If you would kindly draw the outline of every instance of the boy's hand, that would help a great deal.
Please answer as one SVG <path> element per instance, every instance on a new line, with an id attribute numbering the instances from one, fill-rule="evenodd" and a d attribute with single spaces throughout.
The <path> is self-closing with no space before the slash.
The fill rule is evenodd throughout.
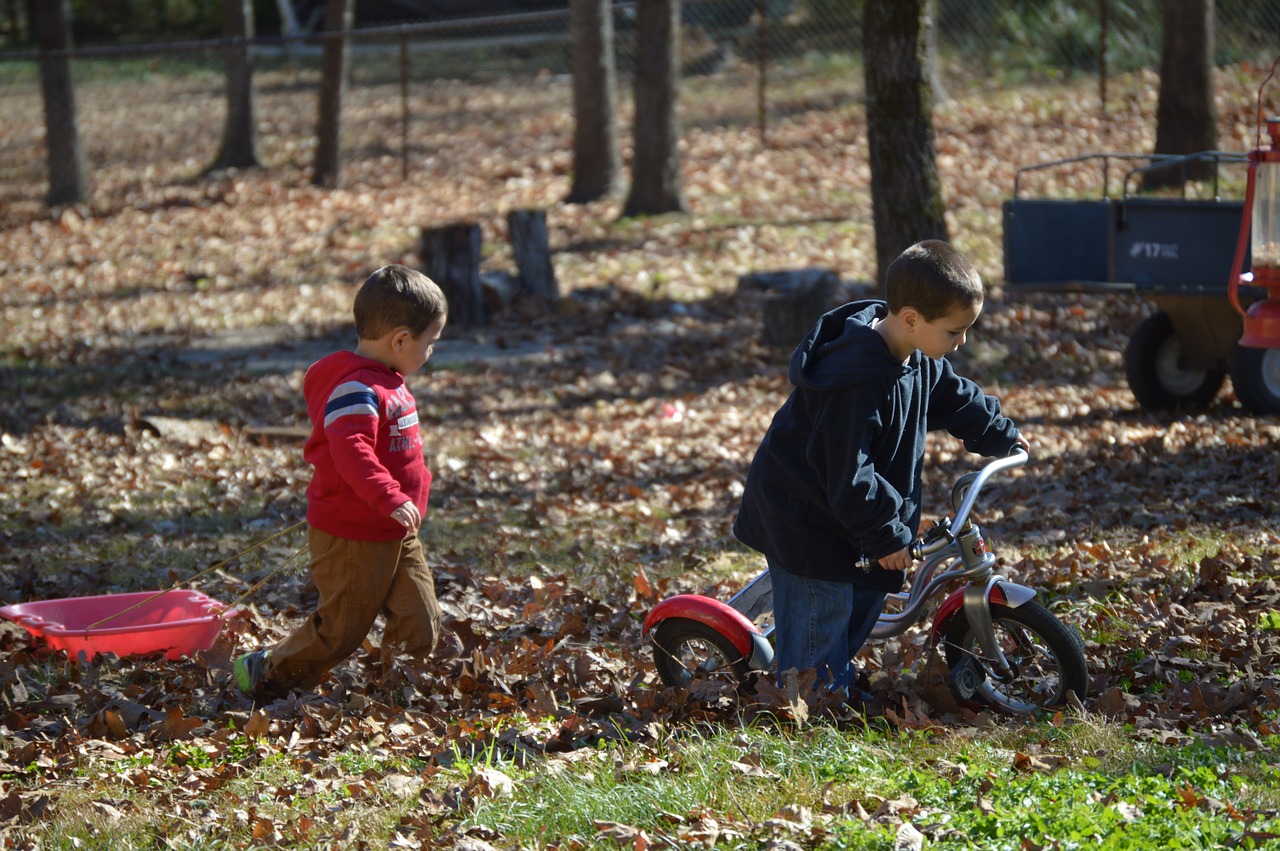
<path id="1" fill-rule="evenodd" d="M 879 558 L 878 563 L 880 567 L 886 570 L 899 571 L 904 571 L 910 568 L 913 560 L 911 556 L 909 548 L 905 548 L 897 552 Z"/>
<path id="2" fill-rule="evenodd" d="M 416 533 L 420 527 L 421 519 L 421 515 L 415 504 L 411 501 L 407 501 L 392 512 L 390 517 L 410 531 Z"/>
<path id="3" fill-rule="evenodd" d="M 1031 448 L 1031 445 L 1028 439 L 1020 432 L 1016 439 L 1018 445 L 1029 453 Z"/>

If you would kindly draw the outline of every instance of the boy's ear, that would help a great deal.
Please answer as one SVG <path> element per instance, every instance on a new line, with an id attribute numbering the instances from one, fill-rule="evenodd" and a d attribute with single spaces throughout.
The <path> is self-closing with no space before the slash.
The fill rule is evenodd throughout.
<path id="1" fill-rule="evenodd" d="M 394 350 L 401 350 L 405 344 L 412 340 L 413 335 L 407 326 L 402 326 L 391 333 L 391 345 Z"/>
<path id="2" fill-rule="evenodd" d="M 922 317 L 920 313 L 916 308 L 909 306 L 904 306 L 898 313 L 898 317 L 903 326 L 910 331 L 915 330 L 916 326 L 922 321 Z"/>

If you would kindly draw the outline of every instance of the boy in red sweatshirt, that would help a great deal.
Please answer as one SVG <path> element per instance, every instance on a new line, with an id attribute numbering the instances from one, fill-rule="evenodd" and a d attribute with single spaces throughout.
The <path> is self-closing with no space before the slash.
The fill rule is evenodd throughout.
<path id="1" fill-rule="evenodd" d="M 244 692 L 278 697 L 293 688 L 313 689 L 331 669 L 360 646 L 380 612 L 386 616 L 383 646 L 423 657 L 432 651 L 439 635 L 441 617 L 432 577 L 418 533 L 433 477 L 426 466 L 416 404 L 403 378 L 426 364 L 447 320 L 447 302 L 440 288 L 425 275 L 401 265 L 387 265 L 371 274 L 354 297 L 354 316 L 358 342 L 355 352 L 341 351 L 321 359 L 307 370 L 303 389 L 312 429 L 303 454 L 315 471 L 306 492 L 310 567 L 319 596 L 317 610 L 276 646 L 246 653 L 232 667 L 236 685 Z"/>

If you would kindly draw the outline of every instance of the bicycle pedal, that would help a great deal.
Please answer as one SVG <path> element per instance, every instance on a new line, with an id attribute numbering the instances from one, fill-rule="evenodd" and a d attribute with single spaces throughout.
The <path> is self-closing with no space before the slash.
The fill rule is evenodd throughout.
<path id="1" fill-rule="evenodd" d="M 967 656 L 950 669 L 947 679 L 948 685 L 954 694 L 961 700 L 972 700 L 980 687 L 986 679 L 986 673 L 983 667 L 972 658 Z"/>

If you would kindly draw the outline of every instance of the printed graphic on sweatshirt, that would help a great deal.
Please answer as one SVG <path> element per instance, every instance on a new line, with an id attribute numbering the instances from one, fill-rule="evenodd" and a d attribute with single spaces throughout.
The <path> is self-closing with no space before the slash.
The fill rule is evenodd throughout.
<path id="1" fill-rule="evenodd" d="M 389 396 L 386 402 L 385 416 L 390 424 L 391 439 L 388 451 L 395 452 L 408 451 L 418 449 L 421 445 L 418 428 L 418 416 L 413 398 L 406 387 L 400 387 Z"/>

